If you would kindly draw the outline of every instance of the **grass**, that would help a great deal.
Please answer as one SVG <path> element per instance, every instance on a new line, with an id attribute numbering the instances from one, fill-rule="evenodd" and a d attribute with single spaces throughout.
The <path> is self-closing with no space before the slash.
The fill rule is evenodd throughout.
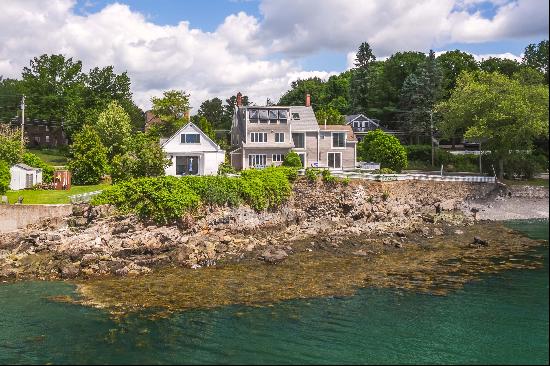
<path id="1" fill-rule="evenodd" d="M 103 189 L 109 186 L 108 184 L 98 184 L 100 185 L 78 186 L 72 186 L 70 190 L 30 190 L 8 191 L 6 194 L 9 200 L 10 204 L 16 203 L 19 196 L 23 196 L 23 204 L 66 204 L 70 203 L 69 195 L 73 195 L 95 191 Z"/>
<path id="2" fill-rule="evenodd" d="M 42 160 L 48 164 L 54 166 L 62 166 L 67 165 L 68 159 L 64 152 L 58 149 L 52 149 L 48 148 L 40 149 L 33 149 L 27 148 L 27 151 L 32 153 L 38 156 Z"/>
<path id="3" fill-rule="evenodd" d="M 507 185 L 521 185 L 536 186 L 549 187 L 549 179 L 533 178 L 532 179 L 526 180 L 512 180 L 504 179 L 504 183 Z"/>

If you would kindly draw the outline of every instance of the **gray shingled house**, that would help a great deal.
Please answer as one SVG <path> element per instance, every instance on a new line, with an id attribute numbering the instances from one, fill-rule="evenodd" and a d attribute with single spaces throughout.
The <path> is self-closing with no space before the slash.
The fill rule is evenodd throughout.
<path id="1" fill-rule="evenodd" d="M 356 147 L 357 141 L 350 126 L 344 125 L 319 126 L 310 103 L 310 98 L 307 94 L 305 106 L 242 106 L 241 99 L 241 93 L 237 93 L 237 106 L 233 118 L 231 133 L 231 141 L 233 150 L 231 154 L 231 164 L 238 170 L 254 167 L 259 168 L 272 165 L 280 165 L 288 152 L 293 151 L 299 155 L 304 167 L 317 166 L 340 170 L 356 168 Z"/>

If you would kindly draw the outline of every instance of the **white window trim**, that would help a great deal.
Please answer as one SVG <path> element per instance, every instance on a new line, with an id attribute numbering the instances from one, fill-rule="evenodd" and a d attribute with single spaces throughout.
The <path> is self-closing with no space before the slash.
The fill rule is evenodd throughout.
<path id="1" fill-rule="evenodd" d="M 339 170 L 343 170 L 343 161 L 342 152 L 340 152 L 328 151 L 326 157 L 327 167 L 331 168 L 330 169 Z M 340 156 L 340 168 L 332 168 L 329 165 L 329 157 L 328 159 L 329 154 L 339 154 Z"/>
<path id="2" fill-rule="evenodd" d="M 267 166 L 267 154 L 248 154 L 248 167 L 251 168 L 255 166 L 251 165 L 250 164 L 250 160 L 252 156 L 256 157 L 257 156 L 263 156 L 263 160 L 265 161 L 264 167 Z"/>
<path id="3" fill-rule="evenodd" d="M 271 161 L 272 159 L 272 162 L 276 163 L 283 162 L 284 160 L 284 154 L 280 153 L 276 154 L 272 154 Z M 282 158 L 279 160 L 275 160 L 275 156 L 279 156 Z"/>
<path id="4" fill-rule="evenodd" d="M 285 138 L 286 140 L 285 133 L 283 132 L 275 132 L 275 137 L 274 135 L 275 143 L 285 143 Z M 278 134 L 283 136 L 283 137 L 282 141 L 277 141 L 277 136 Z"/>
<path id="5" fill-rule="evenodd" d="M 268 139 L 267 132 L 250 132 L 250 142 L 253 143 L 266 143 L 269 141 L 267 141 Z M 264 141 L 254 141 L 254 140 L 253 136 L 255 135 L 259 136 L 260 134 L 264 136 L 265 137 Z M 258 140 L 257 138 L 256 140 Z"/>
<path id="6" fill-rule="evenodd" d="M 304 147 L 300 148 L 296 147 L 294 147 L 294 149 L 299 150 L 306 150 L 307 148 L 307 133 L 305 132 L 299 132 L 293 131 L 295 132 L 291 132 L 291 136 L 292 142 L 294 145 L 293 137 L 292 139 L 292 134 L 303 134 L 304 136 Z"/>
<path id="7" fill-rule="evenodd" d="M 347 141 L 347 133 L 343 131 L 332 131 L 331 134 L 331 148 L 334 149 L 346 149 Z M 344 133 L 344 145 L 345 146 L 341 147 L 334 146 L 334 139 L 333 137 L 335 133 L 340 134 Z"/>
<path id="8" fill-rule="evenodd" d="M 193 133 L 189 132 L 187 133 L 181 133 L 180 136 L 180 144 L 185 145 L 199 145 L 202 143 L 202 139 L 203 139 L 200 133 L 194 132 Z M 184 135 L 199 135 L 199 142 L 187 143 L 189 142 L 182 142 L 181 139 L 182 141 L 181 136 Z M 186 138 L 185 139 L 186 141 Z"/>

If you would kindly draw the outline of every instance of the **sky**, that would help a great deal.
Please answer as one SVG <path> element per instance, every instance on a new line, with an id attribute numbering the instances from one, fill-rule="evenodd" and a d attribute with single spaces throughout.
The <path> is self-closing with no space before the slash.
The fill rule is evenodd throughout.
<path id="1" fill-rule="evenodd" d="M 316 76 L 325 78 L 351 68 L 360 42 L 368 41 L 378 59 L 383 59 L 398 51 L 442 52 L 457 49 L 471 53 L 479 60 L 493 56 L 520 59 L 525 46 L 549 38 L 549 4 L 547 0 L 210 0 L 0 0 L 0 76 L 19 78 L 23 67 L 34 57 L 43 54 L 62 54 L 82 61 L 85 72 L 94 67 L 112 65 L 118 73 L 127 71 L 132 81 L 132 90 L 136 104 L 145 109 L 149 108 L 151 96 L 160 96 L 164 90 L 175 89 L 186 90 L 191 96 L 192 113 L 196 112 L 202 101 L 215 97 L 226 98 L 240 91 L 260 106 L 268 99 L 277 101 L 295 79 Z"/>

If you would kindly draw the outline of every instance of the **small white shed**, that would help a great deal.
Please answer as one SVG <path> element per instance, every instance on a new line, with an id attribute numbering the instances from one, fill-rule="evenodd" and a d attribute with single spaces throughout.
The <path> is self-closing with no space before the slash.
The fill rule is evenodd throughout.
<path id="1" fill-rule="evenodd" d="M 32 188 L 35 184 L 42 183 L 42 169 L 32 167 L 22 163 L 20 163 L 11 167 L 10 170 L 11 175 L 10 188 L 12 190 L 19 190 L 28 188 Z"/>
<path id="2" fill-rule="evenodd" d="M 225 159 L 225 151 L 211 139 L 201 130 L 197 126 L 190 122 L 183 127 L 171 137 L 162 143 L 162 147 L 172 164 L 165 169 L 165 174 L 173 176 L 194 175 L 216 175 L 218 170 L 219 165 L 223 163 Z"/>

